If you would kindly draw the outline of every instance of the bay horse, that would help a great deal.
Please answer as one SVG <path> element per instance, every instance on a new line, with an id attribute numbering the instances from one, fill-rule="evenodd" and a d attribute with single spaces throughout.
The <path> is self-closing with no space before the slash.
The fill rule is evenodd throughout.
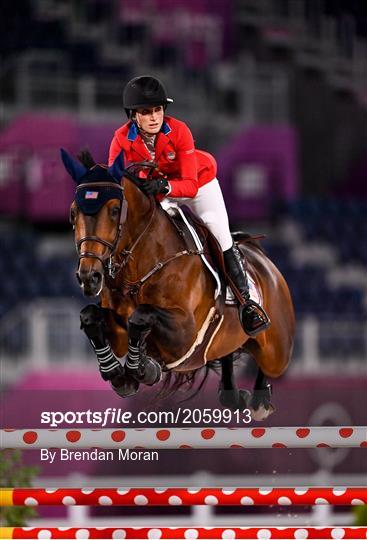
<path id="1" fill-rule="evenodd" d="M 62 149 L 62 159 L 67 170 L 76 183 L 76 195 L 70 210 L 70 219 L 75 232 L 75 242 L 78 258 L 77 278 L 85 296 L 98 297 L 99 305 L 91 304 L 81 310 L 81 326 L 91 343 L 97 357 L 101 375 L 121 397 L 134 395 L 141 384 L 154 385 L 161 380 L 162 372 L 190 375 L 206 365 L 215 361 L 221 368 L 221 378 L 218 391 L 221 404 L 232 409 L 250 408 L 253 420 L 264 420 L 274 409 L 271 400 L 271 386 L 265 377 L 277 378 L 285 371 L 290 360 L 295 330 L 295 317 L 290 293 L 284 278 L 257 243 L 240 233 L 236 239 L 271 321 L 271 327 L 254 337 L 247 336 L 241 326 L 236 305 L 222 305 L 222 312 L 215 311 L 217 283 L 204 263 L 199 249 L 188 249 L 184 238 L 162 207 L 152 196 L 147 196 L 138 186 L 147 179 L 137 177 L 135 172 L 154 165 L 149 162 L 135 165 L 134 175 L 124 166 L 122 153 L 111 167 L 96 164 L 88 151 L 80 154 L 78 162 Z M 234 378 L 233 364 L 236 351 L 246 352 L 255 359 L 258 371 L 253 393 L 238 389 Z M 215 326 L 210 339 L 204 340 L 210 325 Z"/>

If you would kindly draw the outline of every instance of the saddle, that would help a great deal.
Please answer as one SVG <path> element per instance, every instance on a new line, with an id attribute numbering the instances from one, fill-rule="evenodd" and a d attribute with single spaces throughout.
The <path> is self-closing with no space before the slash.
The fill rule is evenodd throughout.
<path id="1" fill-rule="evenodd" d="M 202 247 L 203 257 L 210 266 L 209 269 L 216 273 L 220 279 L 221 289 L 220 293 L 224 296 L 226 304 L 243 304 L 243 299 L 240 293 L 228 275 L 225 266 L 223 252 L 216 238 L 200 218 L 194 214 L 187 206 L 180 207 L 171 207 L 166 213 L 169 219 L 176 229 L 178 233 L 184 240 L 188 250 L 199 249 L 192 232 L 196 232 Z M 232 237 L 234 242 L 238 242 L 252 240 L 257 240 L 261 237 L 253 237 L 247 233 L 239 232 L 233 232 Z M 250 285 L 254 284 L 252 277 L 249 276 Z M 243 255 L 241 246 L 238 246 Z"/>
<path id="2" fill-rule="evenodd" d="M 217 240 L 201 219 L 191 212 L 187 206 L 180 207 L 171 207 L 166 212 L 169 219 L 185 242 L 187 250 L 194 250 L 201 247 L 204 256 L 212 267 L 218 272 L 223 284 L 226 280 L 226 275 L 224 259 L 222 250 Z M 202 246 L 198 246 L 192 231 L 196 233 L 201 245 Z"/>

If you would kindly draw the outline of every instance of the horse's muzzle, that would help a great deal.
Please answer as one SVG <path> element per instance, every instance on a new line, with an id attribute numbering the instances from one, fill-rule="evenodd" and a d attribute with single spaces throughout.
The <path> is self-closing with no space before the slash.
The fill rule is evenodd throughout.
<path id="1" fill-rule="evenodd" d="M 102 272 L 97 271 L 93 269 L 82 269 L 80 267 L 76 274 L 77 279 L 82 289 L 85 296 L 92 297 L 98 296 L 102 290 L 104 278 Z"/>

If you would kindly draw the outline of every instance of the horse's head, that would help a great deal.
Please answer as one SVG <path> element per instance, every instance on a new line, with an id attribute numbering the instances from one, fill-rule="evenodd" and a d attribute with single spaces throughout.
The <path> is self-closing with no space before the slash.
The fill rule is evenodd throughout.
<path id="1" fill-rule="evenodd" d="M 126 218 L 127 204 L 124 198 L 124 192 L 120 182 L 123 174 L 123 156 L 121 152 L 111 167 L 95 164 L 90 152 L 83 152 L 80 157 L 81 162 L 75 160 L 62 148 L 61 153 L 64 166 L 77 184 L 75 197 L 70 210 L 70 218 L 75 234 L 75 243 L 79 259 L 77 278 L 85 296 L 97 296 L 101 291 L 104 284 L 104 275 L 106 270 L 111 269 L 112 259 L 120 241 L 123 224 Z"/>

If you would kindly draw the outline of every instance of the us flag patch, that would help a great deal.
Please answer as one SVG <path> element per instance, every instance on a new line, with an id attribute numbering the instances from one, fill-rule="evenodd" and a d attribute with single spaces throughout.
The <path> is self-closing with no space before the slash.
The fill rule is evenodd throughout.
<path id="1" fill-rule="evenodd" d="M 97 191 L 87 191 L 85 194 L 85 199 L 97 199 L 99 194 L 99 192 Z"/>

